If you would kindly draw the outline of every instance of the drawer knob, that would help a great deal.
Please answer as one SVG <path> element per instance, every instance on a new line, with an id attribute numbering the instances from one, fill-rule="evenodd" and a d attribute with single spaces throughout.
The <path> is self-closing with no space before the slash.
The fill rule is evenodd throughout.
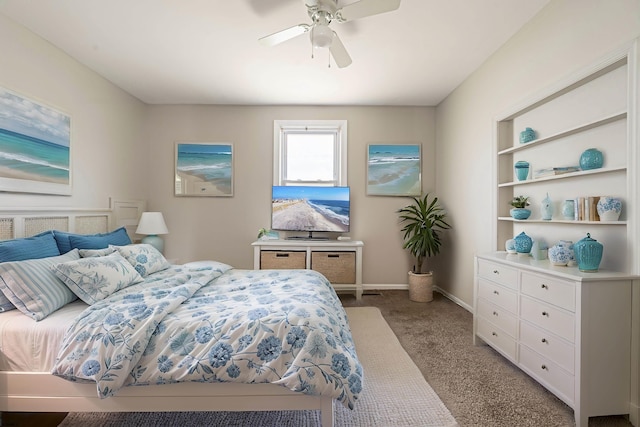
<path id="1" fill-rule="evenodd" d="M 547 366 L 543 364 L 541 367 L 541 369 L 546 370 L 548 370 Z"/>
<path id="2" fill-rule="evenodd" d="M 494 311 L 493 310 L 493 315 L 496 316 L 498 316 L 498 312 Z"/>
<path id="3" fill-rule="evenodd" d="M 498 337 L 496 336 L 498 336 L 496 332 L 492 332 L 492 336 Z"/>
<path id="4" fill-rule="evenodd" d="M 549 316 L 548 312 L 544 311 L 542 312 L 542 316 L 546 316 L 547 317 Z"/>
<path id="5" fill-rule="evenodd" d="M 548 341 L 547 342 L 546 338 L 542 338 L 541 342 L 543 343 L 547 343 Z"/>
<path id="6" fill-rule="evenodd" d="M 497 270 L 493 270 L 494 275 L 495 274 L 498 274 L 499 276 L 499 271 Z"/>
<path id="7" fill-rule="evenodd" d="M 492 292 L 496 295 L 499 295 L 499 292 L 496 290 L 495 290 Z"/>
<path id="8" fill-rule="evenodd" d="M 549 289 L 547 285 L 546 284 L 542 284 L 541 287 L 543 289 L 549 290 L 547 289 Z"/>

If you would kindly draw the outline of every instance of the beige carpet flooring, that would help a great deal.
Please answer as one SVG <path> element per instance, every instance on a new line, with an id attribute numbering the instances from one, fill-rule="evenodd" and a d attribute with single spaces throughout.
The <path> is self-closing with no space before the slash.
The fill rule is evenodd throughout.
<path id="1" fill-rule="evenodd" d="M 364 388 L 353 412 L 338 404 L 335 407 L 335 427 L 453 427 L 458 425 L 449 411 L 423 377 L 420 371 L 403 348 L 378 309 L 374 307 L 346 308 L 358 354 L 365 374 Z M 308 427 L 320 425 L 318 411 L 274 411 L 270 412 L 238 412 L 138 413 L 70 413 L 59 426 L 66 427 L 116 426 L 120 427 L 147 426 L 213 426 Z"/>
<path id="2" fill-rule="evenodd" d="M 489 347 L 485 346 L 474 346 L 472 342 L 472 314 L 436 292 L 434 301 L 427 303 L 410 302 L 407 291 L 382 291 L 371 295 L 365 294 L 360 302 L 350 295 L 340 295 L 344 306 L 373 306 L 378 307 L 406 351 L 461 426 L 503 427 L 522 427 L 527 426 L 562 427 L 574 425 L 573 410 Z M 630 423 L 622 416 L 590 418 L 589 427 L 631 427 Z"/>

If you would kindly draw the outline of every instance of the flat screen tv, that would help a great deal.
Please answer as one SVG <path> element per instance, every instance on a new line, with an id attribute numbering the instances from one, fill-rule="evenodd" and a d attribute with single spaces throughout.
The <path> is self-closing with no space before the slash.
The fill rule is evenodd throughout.
<path id="1" fill-rule="evenodd" d="M 308 236 L 303 238 L 313 238 L 312 232 L 348 232 L 350 225 L 350 192 L 349 187 L 290 186 L 273 186 L 272 193 L 272 223 L 270 227 L 274 230 L 285 231 L 308 232 Z"/>

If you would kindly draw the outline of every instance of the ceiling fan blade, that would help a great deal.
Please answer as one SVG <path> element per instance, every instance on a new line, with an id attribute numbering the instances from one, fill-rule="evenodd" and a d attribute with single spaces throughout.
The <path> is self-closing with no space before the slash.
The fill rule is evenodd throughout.
<path id="1" fill-rule="evenodd" d="M 400 0 L 360 0 L 360 1 L 347 5 L 336 11 L 336 16 L 340 22 L 349 21 L 391 11 L 398 9 L 400 5 Z"/>
<path id="2" fill-rule="evenodd" d="M 346 49 L 336 33 L 334 32 L 332 43 L 329 49 L 335 61 L 339 68 L 344 68 L 348 66 L 352 63 L 352 60 Z"/>
<path id="3" fill-rule="evenodd" d="M 281 43 L 291 39 L 305 33 L 309 31 L 310 27 L 308 24 L 300 24 L 295 26 L 269 35 L 261 38 L 259 40 L 260 43 L 267 46 L 273 46 Z"/>

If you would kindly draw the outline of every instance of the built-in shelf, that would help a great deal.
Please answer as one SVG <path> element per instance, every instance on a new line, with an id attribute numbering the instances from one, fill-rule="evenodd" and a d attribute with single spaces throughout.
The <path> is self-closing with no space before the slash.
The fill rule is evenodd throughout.
<path id="1" fill-rule="evenodd" d="M 562 220 L 554 219 L 550 220 L 534 219 L 518 220 L 511 217 L 498 217 L 498 221 L 505 221 L 521 223 L 532 223 L 555 224 L 564 224 L 587 225 L 617 225 L 626 226 L 628 221 L 586 221 L 566 220 Z"/>
<path id="2" fill-rule="evenodd" d="M 515 146 L 499 151 L 497 155 L 505 155 L 546 143 L 556 140 L 568 137 L 568 136 L 596 128 L 619 120 L 626 119 L 628 113 L 624 112 L 623 112 L 592 121 L 576 127 L 542 138 L 530 142 Z"/>
<path id="3" fill-rule="evenodd" d="M 515 181 L 498 184 L 498 187 L 508 187 L 532 184 L 548 181 L 563 179 L 582 177 L 586 176 L 586 175 L 603 174 L 618 172 L 623 172 L 627 170 L 627 166 L 621 166 L 617 167 L 601 168 L 596 169 L 579 171 L 557 175 L 548 176 L 520 181 Z"/>

